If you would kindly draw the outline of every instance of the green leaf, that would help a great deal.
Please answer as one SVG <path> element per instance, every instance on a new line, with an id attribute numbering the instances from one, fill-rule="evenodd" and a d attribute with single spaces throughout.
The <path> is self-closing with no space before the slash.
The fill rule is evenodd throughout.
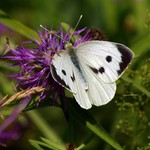
<path id="1" fill-rule="evenodd" d="M 123 150 L 123 149 L 117 141 L 113 138 L 105 131 L 103 127 L 96 123 L 93 124 L 93 123 L 87 121 L 86 124 L 87 127 L 95 134 L 99 137 L 101 138 L 113 147 L 118 150 Z"/>
<path id="2" fill-rule="evenodd" d="M 51 141 L 45 138 L 41 138 L 43 142 L 47 143 L 50 147 L 54 147 L 54 149 L 62 150 L 66 150 L 66 149 L 65 145 L 63 145 L 57 142 Z"/>
<path id="3" fill-rule="evenodd" d="M 65 147 L 59 143 L 51 141 L 47 139 L 43 138 L 41 138 L 43 142 L 34 140 L 29 140 L 30 144 L 36 148 L 36 149 L 41 150 L 45 150 L 41 147 L 46 147 L 50 149 L 59 150 L 66 150 L 66 147 Z"/>
<path id="4" fill-rule="evenodd" d="M 31 40 L 35 39 L 39 41 L 40 41 L 40 39 L 37 33 L 38 32 L 36 32 L 30 28 L 24 25 L 18 21 L 11 18 L 4 12 L 1 10 L 0 11 L 0 23 L 4 24 L 6 26 L 22 35 Z"/>
<path id="5" fill-rule="evenodd" d="M 43 144 L 46 148 L 47 146 L 48 145 L 44 143 L 39 141 L 33 140 L 29 140 L 30 144 L 36 148 L 38 150 L 44 150 L 44 149 L 40 147 L 40 143 L 42 145 Z"/>

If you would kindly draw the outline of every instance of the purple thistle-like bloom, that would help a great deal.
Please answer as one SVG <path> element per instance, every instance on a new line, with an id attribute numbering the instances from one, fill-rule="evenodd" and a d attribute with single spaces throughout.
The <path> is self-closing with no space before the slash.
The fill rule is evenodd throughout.
<path id="1" fill-rule="evenodd" d="M 60 50 L 64 50 L 65 44 L 68 42 L 70 42 L 70 38 L 74 39 L 74 42 L 71 44 L 76 47 L 78 45 L 84 42 L 88 41 L 92 39 L 92 36 L 88 33 L 91 31 L 86 31 L 86 32 L 82 38 L 80 35 L 81 33 L 85 32 L 86 28 L 76 31 L 72 34 L 70 36 L 70 32 L 71 26 L 65 34 L 60 27 L 60 30 L 56 31 L 50 30 L 52 31 L 45 30 L 45 33 L 39 32 L 38 33 L 41 40 L 42 41 L 37 41 L 36 39 L 33 43 L 32 41 L 25 42 L 21 45 L 15 49 L 11 49 L 9 54 L 3 57 L 8 59 L 12 61 L 13 62 L 11 66 L 16 66 L 19 68 L 18 72 L 11 75 L 11 77 L 17 80 L 18 81 L 16 86 L 19 90 L 21 89 L 25 92 L 25 96 L 22 100 L 20 104 L 16 107 L 12 113 L 8 118 L 4 120 L 3 124 L 0 127 L 0 143 L 6 143 L 6 140 L 13 139 L 18 139 L 20 136 L 20 130 L 15 130 L 19 128 L 14 128 L 10 130 L 8 130 L 9 125 L 13 123 L 20 113 L 25 109 L 32 99 L 32 95 L 26 93 L 31 92 L 35 93 L 32 91 L 37 87 L 41 87 L 43 88 L 42 92 L 38 93 L 40 95 L 39 102 L 42 100 L 47 99 L 51 99 L 50 103 L 55 104 L 57 103 L 54 103 L 57 99 L 59 97 L 62 103 L 61 105 L 64 107 L 63 105 L 65 98 L 66 100 L 64 88 L 54 81 L 51 75 L 50 70 L 52 59 L 55 53 L 59 52 Z M 0 101 L 0 110 L 2 107 L 3 101 Z M 58 36 L 60 37 L 62 38 L 58 38 Z M 77 37 L 79 38 L 74 38 Z"/>
<path id="2" fill-rule="evenodd" d="M 64 49 L 66 42 L 70 41 L 70 38 L 74 39 L 75 36 L 77 36 L 86 30 L 86 28 L 76 31 L 70 36 L 70 27 L 66 33 L 62 32 L 62 28 L 60 28 L 60 30 L 54 32 L 53 30 L 49 31 L 47 30 L 46 29 L 44 35 L 42 32 L 38 32 L 39 36 L 41 40 L 40 42 L 36 40 L 35 40 L 34 44 L 32 41 L 24 43 L 16 49 L 13 49 L 10 51 L 11 55 L 4 57 L 9 59 L 14 62 L 12 66 L 18 66 L 20 71 L 10 76 L 15 78 L 18 82 L 17 87 L 25 90 L 26 89 L 30 89 L 34 87 L 40 86 L 46 89 L 40 93 L 40 97 L 39 102 L 44 99 L 50 97 L 53 101 L 54 102 L 58 97 L 58 96 L 62 97 L 66 97 L 65 96 L 64 88 L 60 86 L 53 80 L 51 75 L 50 72 L 50 68 L 53 55 L 57 52 Z M 74 42 L 72 43 L 75 47 L 81 43 L 91 40 L 91 38 L 88 33 L 90 32 L 88 31 L 87 31 L 84 36 L 74 40 Z M 60 37 L 62 38 L 58 38 L 58 36 Z M 30 47 L 35 47 L 33 48 Z"/>

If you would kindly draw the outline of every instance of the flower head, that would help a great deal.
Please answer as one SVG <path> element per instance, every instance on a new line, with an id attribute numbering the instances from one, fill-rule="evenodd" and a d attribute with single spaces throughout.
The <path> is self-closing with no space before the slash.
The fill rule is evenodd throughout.
<path id="1" fill-rule="evenodd" d="M 45 31 L 44 35 L 42 32 L 38 32 L 39 36 L 41 40 L 40 42 L 36 40 L 33 42 L 29 41 L 24 43 L 16 49 L 13 49 L 10 51 L 11 55 L 4 57 L 13 61 L 14 62 L 12 66 L 18 66 L 20 71 L 10 76 L 13 77 L 18 81 L 17 86 L 19 88 L 26 89 L 30 89 L 39 86 L 44 88 L 44 89 L 40 94 L 39 102 L 44 99 L 50 97 L 53 101 L 54 102 L 57 98 L 59 96 L 64 97 L 65 95 L 64 88 L 63 88 L 56 83 L 53 79 L 50 73 L 50 68 L 52 59 L 54 54 L 59 51 L 64 49 L 66 42 L 70 41 L 71 37 L 73 40 L 75 36 L 79 36 L 82 32 L 86 30 L 86 28 L 76 31 L 73 32 L 70 37 L 70 27 L 66 33 L 62 32 L 62 28 L 61 28 L 57 31 L 49 30 L 51 31 L 45 30 Z M 84 36 L 79 38 L 75 38 L 73 45 L 75 47 L 81 43 L 88 41 L 92 38 L 88 35 L 89 31 L 87 31 Z M 35 48 L 31 48 L 31 46 L 33 47 Z M 62 38 L 57 38 L 60 37 Z"/>

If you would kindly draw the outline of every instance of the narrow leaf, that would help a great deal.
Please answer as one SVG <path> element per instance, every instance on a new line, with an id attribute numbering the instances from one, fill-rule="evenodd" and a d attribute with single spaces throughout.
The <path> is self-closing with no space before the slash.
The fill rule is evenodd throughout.
<path id="1" fill-rule="evenodd" d="M 31 40 L 35 39 L 39 41 L 40 41 L 40 39 L 37 33 L 38 32 L 36 32 L 30 28 L 24 25 L 18 21 L 11 18 L 4 12 L 1 10 L 0 11 L 0 23 L 1 23 L 13 30 L 26 37 Z"/>
<path id="2" fill-rule="evenodd" d="M 47 143 L 50 147 L 54 147 L 55 149 L 62 150 L 66 150 L 66 149 L 65 145 L 62 144 L 57 142 L 51 141 L 45 138 L 41 138 L 43 142 Z"/>
<path id="3" fill-rule="evenodd" d="M 113 147 L 118 150 L 123 150 L 123 149 L 118 142 L 107 133 L 103 128 L 103 127 L 96 123 L 97 124 L 92 124 L 92 123 L 87 121 L 86 124 L 87 127 L 94 133 L 99 137 L 101 138 Z"/>
<path id="4" fill-rule="evenodd" d="M 29 140 L 30 144 L 36 148 L 36 149 L 41 150 L 45 150 L 41 147 L 45 147 L 49 149 L 58 150 L 66 150 L 66 148 L 59 143 L 56 143 L 47 139 L 43 138 L 40 138 L 44 141 L 43 142 L 34 140 Z"/>
<path id="5" fill-rule="evenodd" d="M 42 144 L 43 144 L 43 143 L 35 140 L 29 140 L 30 144 L 36 148 L 38 150 L 45 150 L 38 145 Z"/>

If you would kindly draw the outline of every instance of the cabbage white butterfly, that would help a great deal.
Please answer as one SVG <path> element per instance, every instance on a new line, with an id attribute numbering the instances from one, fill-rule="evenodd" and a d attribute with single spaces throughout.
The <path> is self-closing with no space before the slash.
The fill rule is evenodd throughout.
<path id="1" fill-rule="evenodd" d="M 85 109 L 90 109 L 94 105 L 98 106 L 103 105 L 107 103 L 112 100 L 115 94 L 116 90 L 116 85 L 115 81 L 121 76 L 130 63 L 134 56 L 134 54 L 129 48 L 122 44 L 118 43 L 110 42 L 106 41 L 92 40 L 93 41 L 88 41 L 80 44 L 76 47 L 72 46 L 72 44 L 68 42 L 65 46 L 65 50 L 61 50 L 56 53 L 53 57 L 51 64 L 50 69 L 51 74 L 54 80 L 67 89 L 72 92 L 76 100 L 81 107 Z M 81 15 L 76 25 L 74 31 L 82 17 Z M 43 29 L 47 30 L 47 29 L 40 25 Z M 72 33 L 70 37 L 74 34 Z M 62 38 L 57 35 L 59 38 Z M 95 32 L 97 31 L 92 31 Z"/>
<path id="2" fill-rule="evenodd" d="M 85 109 L 89 109 L 94 105 L 98 106 L 103 105 L 109 102 L 114 97 L 116 90 L 116 85 L 115 81 L 120 77 L 128 66 L 132 59 L 134 55 L 132 51 L 129 48 L 122 44 L 111 42 L 105 41 L 91 40 L 93 41 L 88 41 L 78 45 L 77 47 L 73 47 L 71 43 L 67 43 L 65 46 L 65 50 L 60 51 L 53 56 L 52 63 L 50 68 L 52 76 L 56 82 L 57 82 L 67 89 L 72 92 L 76 100 L 81 107 Z"/>

